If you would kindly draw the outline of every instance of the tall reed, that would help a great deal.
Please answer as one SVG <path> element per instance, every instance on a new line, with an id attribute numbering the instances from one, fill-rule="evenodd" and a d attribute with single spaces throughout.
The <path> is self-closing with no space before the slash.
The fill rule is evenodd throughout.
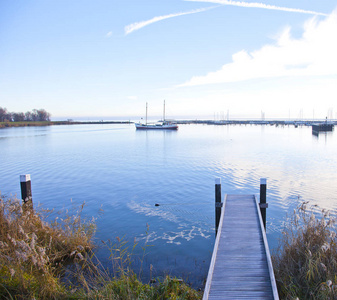
<path id="1" fill-rule="evenodd" d="M 15 198 L 5 198 L 0 196 L 0 291 L 0 296 L 4 297 L 8 294 L 13 295 L 27 295 L 32 298 L 38 295 L 43 298 L 56 298 L 64 292 L 64 288 L 59 281 L 58 273 L 67 261 L 72 260 L 81 260 L 85 251 L 92 249 L 93 245 L 91 238 L 95 231 L 95 226 L 93 222 L 82 222 L 81 214 L 83 209 L 83 204 L 76 215 L 68 216 L 60 220 L 55 220 L 52 224 L 48 224 L 44 219 L 41 214 L 32 209 L 28 206 L 22 206 L 19 200 Z M 45 210 L 44 215 L 49 212 Z"/>
<path id="2" fill-rule="evenodd" d="M 308 202 L 303 202 L 294 212 L 287 223 L 282 233 L 282 237 L 280 241 L 280 245 L 273 256 L 273 264 L 280 297 L 284 299 L 337 299 L 337 249 L 336 226 L 336 218 L 331 215 L 329 211 L 322 209 L 318 214 L 314 211 L 314 207 L 308 210 Z"/>
<path id="3" fill-rule="evenodd" d="M 135 241 L 130 249 L 127 242 L 118 238 L 116 243 L 109 241 L 102 244 L 109 249 L 109 259 L 111 263 L 110 267 L 103 266 L 95 254 L 92 239 L 95 229 L 94 220 L 84 220 L 81 216 L 84 205 L 74 214 L 66 214 L 64 218 L 58 217 L 49 224 L 44 219 L 52 212 L 48 210 L 41 210 L 39 214 L 29 206 L 22 207 L 18 199 L 6 198 L 0 195 L 0 299 L 121 299 L 125 300 L 142 299 L 183 299 L 192 300 L 201 299 L 201 293 L 194 290 L 179 280 L 174 278 L 167 277 L 163 280 L 157 280 L 155 284 L 142 283 L 131 268 L 134 250 L 137 244 Z M 142 248 L 145 256 L 146 245 Z"/>

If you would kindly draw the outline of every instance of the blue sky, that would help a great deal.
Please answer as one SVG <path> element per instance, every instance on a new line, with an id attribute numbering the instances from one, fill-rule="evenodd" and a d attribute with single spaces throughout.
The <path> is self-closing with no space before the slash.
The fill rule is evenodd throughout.
<path id="1" fill-rule="evenodd" d="M 223 116 L 238 117 L 260 117 L 263 110 L 266 118 L 314 118 L 337 117 L 337 1 L 298 0 L 250 1 L 204 0 L 159 0 L 90 1 L 48 0 L 0 0 L 0 106 L 14 112 L 18 112 L 44 108 L 51 113 L 53 119 L 76 118 L 106 119 L 111 118 L 139 119 L 145 112 L 145 103 L 149 102 L 149 114 L 154 117 L 161 116 L 163 100 L 166 99 L 168 118 L 219 118 Z"/>

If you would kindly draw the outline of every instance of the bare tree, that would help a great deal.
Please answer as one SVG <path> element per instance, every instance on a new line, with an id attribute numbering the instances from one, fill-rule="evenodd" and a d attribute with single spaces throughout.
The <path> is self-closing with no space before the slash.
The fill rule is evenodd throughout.
<path id="1" fill-rule="evenodd" d="M 6 108 L 4 108 L 0 107 L 0 122 L 4 122 L 7 121 L 13 122 L 28 121 L 28 122 L 33 121 L 50 121 L 50 118 L 51 114 L 47 112 L 47 111 L 43 109 L 37 110 L 38 109 L 34 109 L 31 111 L 27 111 L 26 113 L 18 112 L 20 113 L 12 112 L 14 113 L 9 113 Z"/>
<path id="2" fill-rule="evenodd" d="M 12 113 L 12 118 L 14 122 L 21 122 L 25 120 L 25 114 L 21 112 L 22 113 Z"/>
<path id="3" fill-rule="evenodd" d="M 38 118 L 38 113 L 37 109 L 33 109 L 32 112 L 31 117 L 33 122 L 34 121 L 39 121 Z"/>
<path id="4" fill-rule="evenodd" d="M 32 113 L 28 111 L 28 112 L 25 113 L 25 121 L 32 121 Z"/>
<path id="5" fill-rule="evenodd" d="M 0 122 L 4 122 L 8 113 L 6 108 L 4 108 L 0 107 Z"/>
<path id="6" fill-rule="evenodd" d="M 41 110 L 37 110 L 38 121 L 50 121 L 50 113 L 49 113 L 45 110 L 43 109 L 39 109 Z"/>

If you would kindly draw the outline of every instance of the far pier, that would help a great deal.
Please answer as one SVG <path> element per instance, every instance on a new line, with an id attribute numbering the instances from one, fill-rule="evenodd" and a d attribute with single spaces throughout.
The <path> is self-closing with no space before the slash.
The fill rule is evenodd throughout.
<path id="1" fill-rule="evenodd" d="M 296 127 L 301 126 L 306 126 L 310 127 L 315 126 L 319 126 L 322 128 L 328 128 L 326 127 L 332 128 L 337 124 L 337 120 L 331 120 L 327 121 L 322 119 L 323 120 L 267 120 L 245 119 L 231 119 L 227 120 L 176 120 L 176 124 L 194 124 L 217 125 L 254 125 L 287 126 L 292 126 Z"/>

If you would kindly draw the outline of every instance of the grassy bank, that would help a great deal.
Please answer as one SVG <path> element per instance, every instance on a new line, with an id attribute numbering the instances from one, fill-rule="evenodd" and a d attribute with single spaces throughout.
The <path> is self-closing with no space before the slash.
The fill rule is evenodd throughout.
<path id="1" fill-rule="evenodd" d="M 0 128 L 16 127 L 33 126 L 47 126 L 54 125 L 55 122 L 45 121 L 40 121 L 34 122 L 32 121 L 28 122 L 22 121 L 24 122 L 0 122 Z"/>
<path id="2" fill-rule="evenodd" d="M 201 294 L 177 279 L 167 277 L 162 280 L 155 280 L 151 283 L 142 283 L 130 268 L 132 256 L 127 250 L 123 241 L 109 246 L 110 254 L 111 268 L 105 270 L 95 255 L 92 239 L 95 231 L 95 223 L 81 218 L 83 206 L 75 213 L 56 219 L 48 224 L 45 219 L 51 211 L 42 210 L 38 213 L 27 205 L 22 206 L 19 200 L 5 198 L 0 196 L 0 299 L 7 299 L 160 299 L 201 299 Z"/>

